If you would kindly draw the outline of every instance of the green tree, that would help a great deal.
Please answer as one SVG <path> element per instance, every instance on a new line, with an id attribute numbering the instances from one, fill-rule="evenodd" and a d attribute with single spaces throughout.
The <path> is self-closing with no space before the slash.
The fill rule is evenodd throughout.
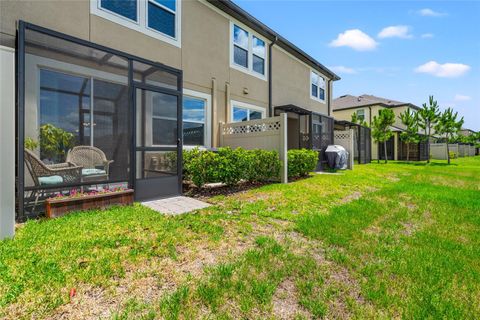
<path id="1" fill-rule="evenodd" d="M 354 112 L 351 116 L 351 122 L 354 123 L 358 123 L 358 120 L 359 122 L 358 116 L 356 112 Z"/>
<path id="2" fill-rule="evenodd" d="M 436 125 L 434 129 L 438 134 L 443 135 L 447 144 L 447 156 L 448 164 L 450 164 L 450 160 L 449 141 L 451 141 L 461 128 L 464 122 L 463 116 L 460 120 L 457 120 L 458 112 L 454 112 L 452 108 L 447 108 L 440 116 Z"/>
<path id="3" fill-rule="evenodd" d="M 40 135 L 39 140 L 41 155 L 41 159 L 48 159 L 54 162 L 64 162 L 67 152 L 74 144 L 74 136 L 73 134 L 55 126 L 51 124 L 45 124 L 40 127 Z"/>
<path id="4" fill-rule="evenodd" d="M 430 139 L 432 131 L 438 120 L 440 115 L 439 107 L 436 100 L 434 100 L 433 96 L 429 96 L 429 106 L 425 102 L 422 106 L 422 109 L 418 111 L 418 124 L 420 128 L 424 130 L 424 137 L 427 142 L 427 146 L 428 154 L 427 163 L 431 162 L 430 161 Z"/>
<path id="5" fill-rule="evenodd" d="M 393 136 L 393 132 L 389 127 L 395 123 L 395 116 L 394 112 L 390 109 L 380 109 L 378 116 L 373 116 L 372 127 L 372 136 L 374 140 L 379 143 L 384 143 L 384 149 L 385 163 L 387 163 L 387 153 L 386 142 Z"/>
<path id="6" fill-rule="evenodd" d="M 354 123 L 359 124 L 363 126 L 368 127 L 368 126 L 367 122 L 363 119 L 363 120 L 359 118 L 356 112 L 354 112 L 351 116 L 351 122 Z"/>
<path id="7" fill-rule="evenodd" d="M 399 118 L 406 128 L 406 130 L 400 134 L 400 139 L 407 144 L 407 163 L 409 160 L 410 148 L 410 144 L 414 143 L 418 144 L 420 140 L 420 136 L 418 133 L 419 126 L 418 123 L 418 113 L 412 112 L 409 108 L 400 114 Z"/>

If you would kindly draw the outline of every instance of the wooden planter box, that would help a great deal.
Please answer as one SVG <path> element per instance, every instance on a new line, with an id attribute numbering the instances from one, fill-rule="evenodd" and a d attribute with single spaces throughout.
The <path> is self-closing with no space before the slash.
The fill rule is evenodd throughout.
<path id="1" fill-rule="evenodd" d="M 95 195 L 89 195 L 76 198 L 56 199 L 54 198 L 46 200 L 46 214 L 48 218 L 54 218 L 62 216 L 72 211 L 88 210 L 95 209 L 105 209 L 114 205 L 132 205 L 134 198 L 134 191 L 130 189 L 122 191 Z"/>

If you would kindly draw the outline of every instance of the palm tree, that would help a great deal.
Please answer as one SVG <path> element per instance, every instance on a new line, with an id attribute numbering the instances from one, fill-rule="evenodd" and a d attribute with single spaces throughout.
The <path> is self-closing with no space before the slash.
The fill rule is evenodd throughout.
<path id="1" fill-rule="evenodd" d="M 410 108 L 409 108 L 400 114 L 399 118 L 405 126 L 406 130 L 400 134 L 401 140 L 407 144 L 407 162 L 409 161 L 410 147 L 410 143 L 418 143 L 420 139 L 418 132 L 418 114 L 414 112 L 411 112 Z"/>
<path id="2" fill-rule="evenodd" d="M 373 117 L 372 128 L 372 135 L 375 141 L 379 143 L 384 143 L 384 149 L 385 163 L 387 163 L 387 153 L 386 142 L 394 135 L 390 127 L 392 125 L 395 123 L 395 116 L 394 112 L 390 109 L 380 109 L 379 112 L 378 117 L 376 116 Z"/>
<path id="3" fill-rule="evenodd" d="M 454 113 L 452 108 L 447 108 L 440 116 L 437 123 L 435 127 L 436 132 L 443 135 L 446 141 L 447 147 L 447 156 L 448 164 L 450 164 L 449 142 L 458 132 L 461 128 L 464 122 L 463 117 L 457 121 L 458 111 Z"/>
<path id="4" fill-rule="evenodd" d="M 418 123 L 419 127 L 423 129 L 425 134 L 425 138 L 427 142 L 427 146 L 428 154 L 427 163 L 431 162 L 430 161 L 430 138 L 432 129 L 436 124 L 439 118 L 440 114 L 439 107 L 437 103 L 438 102 L 434 100 L 433 96 L 429 96 L 429 106 L 425 102 L 422 106 L 422 109 L 418 111 L 419 120 Z"/>

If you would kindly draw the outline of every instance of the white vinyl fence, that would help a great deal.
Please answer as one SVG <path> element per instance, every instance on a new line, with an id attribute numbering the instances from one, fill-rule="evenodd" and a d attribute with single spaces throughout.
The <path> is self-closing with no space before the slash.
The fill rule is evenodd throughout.
<path id="1" fill-rule="evenodd" d="M 459 151 L 458 153 L 458 157 L 463 157 L 467 156 L 467 150 L 468 146 L 467 145 L 459 144 L 458 147 Z"/>
<path id="2" fill-rule="evenodd" d="M 348 161 L 348 169 L 353 169 L 354 163 L 354 148 L 355 134 L 353 129 L 348 129 L 350 130 L 339 131 L 341 130 L 335 130 L 334 133 L 334 144 L 343 146 L 349 154 Z"/>
<path id="3" fill-rule="evenodd" d="M 0 108 L 2 111 L 0 118 L 0 140 L 2 143 L 0 150 L 0 240 L 9 237 L 13 237 L 15 225 L 15 50 L 6 47 L 0 46 Z"/>
<path id="4" fill-rule="evenodd" d="M 475 146 L 471 146 L 470 144 L 469 149 L 469 156 L 475 156 Z"/>
<path id="5" fill-rule="evenodd" d="M 430 144 L 430 154 L 432 159 L 445 160 L 447 160 L 447 148 L 446 143 L 434 143 Z M 458 144 L 449 144 L 449 151 L 454 153 L 456 157 L 459 157 L 460 149 L 460 145 Z"/>
<path id="6" fill-rule="evenodd" d="M 240 147 L 247 149 L 255 149 L 274 150 L 278 152 L 282 164 L 281 173 L 281 179 L 282 183 L 288 183 L 287 166 L 287 114 L 283 113 L 279 116 L 262 119 L 233 123 L 220 123 L 220 146 L 228 146 L 233 148 Z"/>

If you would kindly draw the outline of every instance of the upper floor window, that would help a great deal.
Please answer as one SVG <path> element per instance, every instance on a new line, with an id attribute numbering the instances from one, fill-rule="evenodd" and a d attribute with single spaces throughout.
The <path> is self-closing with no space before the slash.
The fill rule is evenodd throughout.
<path id="1" fill-rule="evenodd" d="M 266 45 L 265 41 L 254 35 L 252 33 L 237 25 L 232 23 L 231 27 L 232 31 L 231 56 L 232 66 L 244 71 L 248 72 L 265 80 L 266 64 Z"/>
<path id="2" fill-rule="evenodd" d="M 323 102 L 325 102 L 325 79 L 317 73 L 313 71 L 311 71 L 311 77 L 310 75 L 311 81 L 311 97 L 314 99 L 319 100 Z"/>
<path id="3" fill-rule="evenodd" d="M 172 44 L 176 46 L 180 46 L 180 0 L 91 0 L 91 13 L 120 24 L 124 26 L 146 34 Z"/>
<path id="4" fill-rule="evenodd" d="M 365 119 L 365 111 L 364 109 L 360 109 L 356 111 L 357 117 L 357 119 L 363 122 Z"/>
<path id="5" fill-rule="evenodd" d="M 137 0 L 125 0 L 121 1 L 117 0 L 100 0 L 99 5 L 102 8 L 116 14 L 133 21 L 138 23 L 138 14 L 139 8 Z"/>

